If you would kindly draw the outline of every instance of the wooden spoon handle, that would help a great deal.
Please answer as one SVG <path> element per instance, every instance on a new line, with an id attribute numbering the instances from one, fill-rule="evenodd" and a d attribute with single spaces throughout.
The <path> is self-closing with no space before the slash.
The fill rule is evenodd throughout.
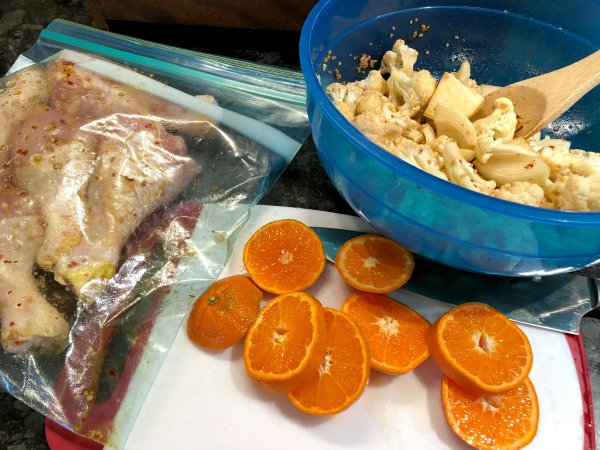
<path id="1" fill-rule="evenodd" d="M 561 69 L 523 81 L 520 85 L 534 87 L 538 90 L 546 94 L 546 112 L 549 123 L 562 114 L 584 95 L 600 83 L 600 50 L 583 59 Z M 556 88 L 560 85 L 560 89 Z"/>

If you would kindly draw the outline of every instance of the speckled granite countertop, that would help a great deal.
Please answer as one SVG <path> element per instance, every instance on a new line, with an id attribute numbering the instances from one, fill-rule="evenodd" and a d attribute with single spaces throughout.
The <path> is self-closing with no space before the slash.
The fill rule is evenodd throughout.
<path id="1" fill-rule="evenodd" d="M 19 55 L 33 45 L 40 31 L 56 18 L 61 18 L 85 25 L 104 27 L 104 23 L 96 17 L 86 0 L 0 0 L 0 73 L 5 73 Z M 331 184 L 319 163 L 313 141 L 310 137 L 305 143 L 272 190 L 264 197 L 261 203 L 266 204 L 307 208 L 353 214 L 351 209 Z M 225 41 L 207 33 L 204 41 L 202 31 L 195 30 L 186 46 L 195 50 L 217 53 L 291 68 L 299 69 L 297 58 L 297 33 L 283 33 L 276 41 L 267 36 L 245 35 L 245 47 L 241 49 L 232 49 L 217 43 Z M 44 433 L 44 417 L 19 401 L 0 390 L 0 449 L 11 450 L 37 450 L 48 449 Z M 587 354 L 594 399 L 594 408 L 597 419 L 596 440 L 600 441 L 599 427 L 600 413 L 600 314 L 583 318 L 581 328 Z M 174 34 L 161 33 L 159 38 L 154 37 L 151 27 L 136 30 L 135 36 L 150 40 L 159 40 L 166 44 L 177 45 Z M 110 24 L 110 30 L 123 34 L 129 34 L 122 24 Z M 600 269 L 592 268 L 581 273 L 600 279 Z M 179 36 L 186 36 L 186 30 L 180 31 Z M 204 46 L 202 42 L 212 43 Z"/>

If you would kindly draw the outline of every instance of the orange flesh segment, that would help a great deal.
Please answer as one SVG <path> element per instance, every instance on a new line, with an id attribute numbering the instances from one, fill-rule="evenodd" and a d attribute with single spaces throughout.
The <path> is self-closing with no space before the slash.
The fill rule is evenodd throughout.
<path id="1" fill-rule="evenodd" d="M 326 337 L 325 315 L 321 303 L 307 293 L 297 292 L 281 295 L 268 302 L 260 312 L 257 319 L 247 334 L 244 349 L 244 358 L 248 372 L 254 378 L 267 384 L 276 389 L 287 391 L 298 386 L 317 370 L 325 353 Z"/>
<path id="2" fill-rule="evenodd" d="M 315 283 L 325 268 L 326 258 L 322 242 L 316 233 L 302 222 L 290 219 L 283 219 L 268 223 L 253 234 L 244 247 L 243 258 L 244 264 L 250 276 L 257 285 L 268 292 L 278 294 L 305 290 Z"/>
<path id="3" fill-rule="evenodd" d="M 504 393 L 487 396 L 482 396 L 466 390 L 455 383 L 449 377 L 444 376 L 442 384 L 442 400 L 447 421 L 455 434 L 471 446 L 483 450 L 519 449 L 530 443 L 537 433 L 539 418 L 539 409 L 537 395 L 532 383 L 528 378 L 519 386 Z"/>
<path id="4" fill-rule="evenodd" d="M 414 259 L 410 251 L 386 237 L 372 234 L 359 236 L 346 242 L 337 254 L 335 263 L 340 276 L 349 284 L 355 288 L 365 292 L 380 293 L 387 293 L 399 288 L 406 283 L 412 274 L 414 267 Z"/>
<path id="5" fill-rule="evenodd" d="M 429 350 L 426 341 L 426 335 L 431 325 L 429 321 L 415 311 L 399 302 L 383 295 L 359 292 L 351 295 L 342 305 L 342 310 L 347 313 L 357 322 L 369 344 L 373 368 L 389 374 L 404 374 L 414 369 L 429 357 Z"/>
<path id="6" fill-rule="evenodd" d="M 288 394 L 288 399 L 299 409 L 307 414 L 324 415 L 335 414 L 345 410 L 357 401 L 363 393 L 368 383 L 371 365 L 368 345 L 358 326 L 346 313 L 330 308 L 325 308 L 325 315 L 327 326 L 327 348 L 325 356 L 317 372 L 303 385 Z"/>
<path id="7" fill-rule="evenodd" d="M 439 319 L 433 326 L 429 342 L 432 355 L 444 373 L 449 376 L 458 384 L 469 390 L 482 393 L 496 393 L 511 389 L 522 383 L 528 377 L 533 361 L 533 354 L 527 337 L 518 326 L 492 307 L 479 302 L 472 302 L 455 307 Z"/>

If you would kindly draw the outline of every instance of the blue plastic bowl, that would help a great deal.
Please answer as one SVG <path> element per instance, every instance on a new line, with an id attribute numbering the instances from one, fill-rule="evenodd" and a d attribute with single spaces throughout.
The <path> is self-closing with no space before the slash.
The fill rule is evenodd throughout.
<path id="1" fill-rule="evenodd" d="M 468 271 L 511 276 L 547 275 L 580 269 L 600 262 L 600 213 L 565 212 L 520 205 L 473 192 L 437 178 L 402 161 L 373 143 L 349 123 L 326 96 L 324 88 L 333 81 L 353 81 L 366 76 L 357 72 L 357 55 L 366 54 L 378 61 L 398 37 L 407 40 L 424 25 L 430 28 L 408 44 L 420 52 L 416 68 L 426 68 L 438 77 L 445 71 L 456 71 L 465 56 L 471 61 L 473 78 L 480 83 L 504 85 L 565 66 L 600 48 L 600 0 L 568 0 L 508 1 L 464 0 L 458 5 L 447 0 L 370 1 L 322 0 L 313 8 L 302 29 L 300 41 L 300 62 L 307 86 L 307 106 L 313 136 L 321 163 L 334 185 L 355 211 L 379 231 L 417 253 L 447 265 Z M 542 133 L 566 138 L 573 142 L 572 148 L 600 151 L 600 91 L 597 87 Z"/>

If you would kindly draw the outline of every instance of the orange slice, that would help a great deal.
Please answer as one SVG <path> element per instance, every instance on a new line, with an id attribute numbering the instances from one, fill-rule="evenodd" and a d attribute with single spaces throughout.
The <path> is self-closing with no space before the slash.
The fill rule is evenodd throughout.
<path id="1" fill-rule="evenodd" d="M 263 226 L 253 234 L 245 245 L 243 253 L 243 261 L 247 271 L 254 282 L 265 291 L 276 294 L 306 290 L 315 283 L 325 268 L 326 258 L 322 242 L 318 236 L 310 227 L 299 221 L 291 219 L 283 219 L 271 222 Z"/>
<path id="2" fill-rule="evenodd" d="M 454 307 L 435 322 L 428 337 L 429 347 L 432 355 L 442 371 L 465 389 L 482 394 L 504 392 L 514 388 L 523 383 L 528 376 L 533 362 L 533 353 L 527 337 L 520 328 L 504 315 L 487 304 L 476 302 L 471 302 Z"/>
<path id="3" fill-rule="evenodd" d="M 335 265 L 341 277 L 351 286 L 361 291 L 381 294 L 388 293 L 404 285 L 411 277 L 414 266 L 414 259 L 411 251 L 384 236 L 372 234 L 365 234 L 349 240 L 339 250 L 335 260 Z"/>
<path id="4" fill-rule="evenodd" d="M 247 333 L 244 348 L 244 361 L 249 375 L 264 386 L 276 390 L 288 392 L 303 384 L 316 373 L 325 355 L 327 336 L 324 308 L 316 298 L 304 292 L 294 292 L 280 295 L 267 303 L 261 310 L 256 320 Z"/>
<path id="5" fill-rule="evenodd" d="M 414 369 L 429 357 L 429 351 L 426 341 L 426 335 L 431 325 L 429 321 L 411 308 L 386 296 L 369 293 L 358 292 L 353 294 L 346 299 L 342 305 L 342 310 L 350 315 L 357 323 L 365 336 L 370 348 L 372 367 L 382 372 L 393 374 L 404 374 Z"/>
<path id="6" fill-rule="evenodd" d="M 247 276 L 235 275 L 215 281 L 195 302 L 188 317 L 187 326 L 187 335 L 196 344 L 205 347 L 215 349 L 223 349 L 232 346 L 243 338 L 259 313 L 263 293 Z"/>
<path id="7" fill-rule="evenodd" d="M 466 390 L 455 383 L 445 375 L 442 382 L 442 401 L 446 419 L 454 433 L 468 444 L 480 450 L 512 450 L 521 449 L 532 441 L 537 432 L 539 420 L 539 409 L 537 395 L 532 382 L 527 378 L 518 386 L 503 393 L 486 396 L 479 395 Z"/>
<path id="8" fill-rule="evenodd" d="M 325 355 L 319 368 L 305 384 L 288 393 L 288 398 L 294 406 L 304 413 L 316 415 L 332 415 L 346 410 L 361 397 L 368 383 L 370 372 L 371 362 L 368 344 L 360 329 L 353 319 L 344 312 L 330 308 L 325 308 L 325 318 L 327 326 L 327 346 Z"/>

